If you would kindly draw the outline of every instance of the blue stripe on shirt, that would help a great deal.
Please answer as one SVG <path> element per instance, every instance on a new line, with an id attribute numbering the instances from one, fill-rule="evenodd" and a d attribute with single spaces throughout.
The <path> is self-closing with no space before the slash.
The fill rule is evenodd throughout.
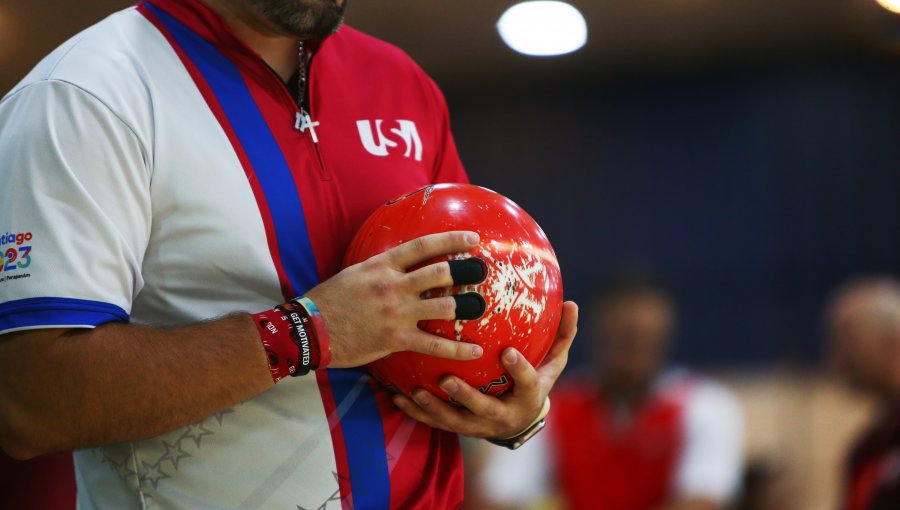
<path id="1" fill-rule="evenodd" d="M 91 327 L 111 322 L 129 322 L 129 314 L 119 306 L 103 302 L 80 299 L 57 297 L 36 297 L 5 302 L 0 305 L 0 332 L 14 329 L 73 326 L 80 327 Z"/>

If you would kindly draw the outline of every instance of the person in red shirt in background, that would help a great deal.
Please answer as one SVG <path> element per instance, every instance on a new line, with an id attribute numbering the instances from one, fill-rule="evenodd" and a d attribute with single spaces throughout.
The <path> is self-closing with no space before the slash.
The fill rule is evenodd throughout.
<path id="1" fill-rule="evenodd" d="M 678 369 L 665 369 L 666 352 L 674 332 L 676 317 L 675 301 L 665 286 L 650 276 L 636 274 L 619 276 L 600 289 L 592 315 L 598 335 L 594 371 L 559 385 L 552 398 L 553 405 L 546 431 L 515 452 L 491 449 L 484 454 L 475 484 L 478 508 L 532 508 L 558 495 L 564 507 L 576 510 L 712 510 L 724 508 L 737 491 L 742 466 L 743 422 L 740 406 L 728 390 L 713 382 Z"/>
<path id="2" fill-rule="evenodd" d="M 855 280 L 838 290 L 831 302 L 826 316 L 832 356 L 836 367 L 849 384 L 875 396 L 881 402 L 881 411 L 870 427 L 855 443 L 847 460 L 844 508 L 848 510 L 900 510 L 900 282 L 892 278 L 881 277 Z"/>

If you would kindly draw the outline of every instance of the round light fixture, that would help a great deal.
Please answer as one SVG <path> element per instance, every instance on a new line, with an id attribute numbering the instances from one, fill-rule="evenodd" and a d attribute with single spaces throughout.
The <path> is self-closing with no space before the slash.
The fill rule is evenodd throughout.
<path id="1" fill-rule="evenodd" d="M 500 18 L 497 24 L 497 28 L 502 39 L 512 49 L 523 54 L 533 56 L 550 56 L 566 54 L 576 51 L 585 45 L 587 38 L 587 24 L 581 13 L 573 6 L 565 2 L 552 0 L 534 0 L 516 4 L 509 8 Z"/>
<path id="2" fill-rule="evenodd" d="M 900 14 L 900 0 L 877 0 L 878 3 L 884 8 L 896 14 Z"/>

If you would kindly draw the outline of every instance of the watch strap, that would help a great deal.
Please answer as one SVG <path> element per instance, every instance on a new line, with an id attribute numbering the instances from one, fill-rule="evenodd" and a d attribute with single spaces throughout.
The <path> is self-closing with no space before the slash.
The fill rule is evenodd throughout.
<path id="1" fill-rule="evenodd" d="M 545 420 L 550 410 L 550 398 L 546 397 L 540 413 L 536 419 L 524 429 L 516 435 L 506 438 L 487 438 L 486 440 L 491 443 L 496 445 L 505 447 L 511 450 L 517 449 L 533 437 L 545 427 Z"/>

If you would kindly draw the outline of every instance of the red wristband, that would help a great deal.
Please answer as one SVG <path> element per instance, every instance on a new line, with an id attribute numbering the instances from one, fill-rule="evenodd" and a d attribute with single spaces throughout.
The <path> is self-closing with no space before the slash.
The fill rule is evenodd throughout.
<path id="1" fill-rule="evenodd" d="M 261 340 L 265 349 L 272 379 L 276 383 L 283 378 L 293 374 L 296 370 L 297 359 L 299 355 L 299 351 L 293 339 L 293 333 L 287 317 L 281 310 L 276 308 L 252 315 L 259 331 Z"/>
<path id="2" fill-rule="evenodd" d="M 261 340 L 265 348 L 272 377 L 276 383 L 286 376 L 298 376 L 307 374 L 312 370 L 327 366 L 331 360 L 330 343 L 320 314 L 312 301 L 307 298 L 299 298 L 288 303 L 278 306 L 273 309 L 252 315 L 260 334 Z"/>

